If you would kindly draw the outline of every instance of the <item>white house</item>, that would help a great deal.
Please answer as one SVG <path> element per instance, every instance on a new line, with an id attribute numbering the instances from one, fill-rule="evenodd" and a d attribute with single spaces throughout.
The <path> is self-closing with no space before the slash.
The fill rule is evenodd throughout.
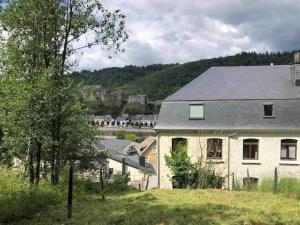
<path id="1" fill-rule="evenodd" d="M 109 155 L 108 164 L 107 162 L 105 173 L 105 177 L 109 179 L 110 177 L 118 172 L 130 173 L 130 180 L 129 184 L 138 187 L 140 183 L 142 187 L 144 187 L 146 179 L 145 173 L 155 175 L 155 170 L 153 166 L 145 161 L 145 157 L 140 155 L 140 147 L 138 143 L 127 140 L 119 139 L 98 139 L 95 145 L 98 150 L 107 150 Z"/>
<path id="2" fill-rule="evenodd" d="M 278 168 L 279 177 L 291 176 L 300 177 L 300 158 L 299 154 L 300 134 L 300 54 L 298 52 L 292 65 L 248 66 L 214 67 L 211 68 L 178 91 L 164 100 L 162 104 L 156 128 L 158 133 L 158 172 L 160 188 L 173 188 L 170 179 L 172 175 L 165 162 L 164 156 L 169 154 L 177 143 L 187 143 L 188 153 L 194 160 L 199 157 L 214 164 L 217 170 L 227 177 L 226 186 L 231 187 L 233 175 L 241 185 L 247 176 L 247 169 L 253 182 L 260 182 L 265 178 L 273 176 L 275 167 Z"/>

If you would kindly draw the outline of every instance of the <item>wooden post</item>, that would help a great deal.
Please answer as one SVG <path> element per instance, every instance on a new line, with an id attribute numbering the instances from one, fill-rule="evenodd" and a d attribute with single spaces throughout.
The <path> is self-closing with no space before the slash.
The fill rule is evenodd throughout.
<path id="1" fill-rule="evenodd" d="M 247 169 L 247 184 L 246 184 L 248 192 L 250 189 L 250 177 L 248 167 Z"/>
<path id="2" fill-rule="evenodd" d="M 126 172 L 126 167 L 125 158 L 122 158 L 122 174 L 124 175 Z"/>
<path id="3" fill-rule="evenodd" d="M 235 190 L 235 177 L 233 172 L 232 175 L 232 190 Z M 229 179 L 229 178 L 228 177 L 228 179 Z M 228 188 L 229 188 L 229 187 L 228 186 Z"/>
<path id="4" fill-rule="evenodd" d="M 147 178 L 146 183 L 145 190 L 148 190 L 149 180 L 150 176 L 151 175 L 147 174 Z"/>
<path id="5" fill-rule="evenodd" d="M 100 169 L 100 181 L 101 193 L 101 197 L 104 202 L 105 199 L 104 192 L 104 188 L 103 173 L 103 169 Z"/>
<path id="6" fill-rule="evenodd" d="M 141 191 L 141 184 L 139 183 L 138 187 L 139 185 L 139 191 Z"/>
<path id="7" fill-rule="evenodd" d="M 69 173 L 68 188 L 68 218 L 70 219 L 72 216 L 72 208 L 73 192 L 73 165 L 70 165 L 69 169 Z"/>
<path id="8" fill-rule="evenodd" d="M 277 192 L 278 178 L 278 174 L 277 167 L 275 167 L 274 173 L 274 177 L 273 190 L 274 194 L 278 193 Z"/>

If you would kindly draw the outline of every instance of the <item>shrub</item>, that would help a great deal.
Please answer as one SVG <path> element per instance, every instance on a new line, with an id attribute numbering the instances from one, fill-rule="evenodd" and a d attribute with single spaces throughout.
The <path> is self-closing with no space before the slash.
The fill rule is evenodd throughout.
<path id="1" fill-rule="evenodd" d="M 213 164 L 209 162 L 204 162 L 200 157 L 196 163 L 192 163 L 190 158 L 187 153 L 187 146 L 184 144 L 179 144 L 175 150 L 171 152 L 171 156 L 165 156 L 166 163 L 169 168 L 174 176 L 172 178 L 173 188 L 185 188 L 189 187 L 194 188 L 203 188 L 201 189 L 210 188 L 222 188 L 224 183 L 225 179 L 220 172 L 216 171 Z"/>
<path id="2" fill-rule="evenodd" d="M 130 173 L 127 173 L 123 174 L 120 172 L 118 172 L 112 176 L 112 183 L 110 185 L 110 191 L 114 192 L 121 191 L 125 191 L 129 189 L 128 183 L 130 180 Z"/>

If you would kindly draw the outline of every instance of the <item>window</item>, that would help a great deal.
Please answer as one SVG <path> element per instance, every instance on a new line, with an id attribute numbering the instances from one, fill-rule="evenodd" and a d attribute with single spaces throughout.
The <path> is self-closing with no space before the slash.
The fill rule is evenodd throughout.
<path id="1" fill-rule="evenodd" d="M 216 138 L 212 138 L 207 140 L 207 158 L 210 159 L 222 159 L 222 139 Z"/>
<path id="2" fill-rule="evenodd" d="M 189 116 L 190 119 L 204 119 L 204 106 L 203 104 L 199 104 L 197 105 L 190 105 L 189 108 L 190 115 Z"/>
<path id="3" fill-rule="evenodd" d="M 153 154 L 154 153 L 157 153 L 157 147 L 155 145 L 152 149 Z"/>
<path id="4" fill-rule="evenodd" d="M 187 139 L 183 138 L 173 138 L 172 141 L 172 151 L 175 151 L 178 147 L 179 146 L 187 146 Z"/>
<path id="5" fill-rule="evenodd" d="M 243 159 L 246 160 L 257 160 L 258 158 L 258 151 L 259 141 L 256 139 L 245 139 L 243 142 Z"/>
<path id="6" fill-rule="evenodd" d="M 281 160 L 296 160 L 297 154 L 297 140 L 289 139 L 283 139 L 285 140 L 281 140 Z"/>
<path id="7" fill-rule="evenodd" d="M 274 109 L 273 104 L 269 103 L 271 104 L 265 104 L 263 105 L 264 111 L 264 117 L 274 117 Z"/>
<path id="8" fill-rule="evenodd" d="M 147 157 L 145 157 L 145 162 L 148 163 L 149 163 L 149 158 Z"/>

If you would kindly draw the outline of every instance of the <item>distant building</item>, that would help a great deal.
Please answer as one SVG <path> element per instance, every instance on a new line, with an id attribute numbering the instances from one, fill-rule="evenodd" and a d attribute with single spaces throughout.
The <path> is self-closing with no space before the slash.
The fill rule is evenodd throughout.
<path id="1" fill-rule="evenodd" d="M 145 175 L 142 171 L 155 175 L 156 173 L 154 168 L 151 163 L 145 162 L 145 157 L 140 155 L 140 147 L 138 143 L 127 140 L 117 139 L 98 139 L 96 143 L 96 147 L 99 151 L 104 150 L 108 151 L 109 157 L 105 170 L 105 177 L 108 179 L 113 175 L 119 172 L 129 172 L 131 180 L 130 179 L 129 185 L 132 185 L 139 188 L 139 183 L 143 187 L 145 187 L 147 178 L 150 175 Z"/>
<path id="2" fill-rule="evenodd" d="M 145 156 L 145 161 L 148 163 L 152 164 L 156 171 L 157 167 L 157 146 L 156 137 L 150 136 L 149 135 L 140 145 L 140 151 L 142 156 Z"/>
<path id="3" fill-rule="evenodd" d="M 134 103 L 138 103 L 142 105 L 146 105 L 147 103 L 147 96 L 145 95 L 130 95 L 128 98 L 128 103 L 130 104 Z"/>

